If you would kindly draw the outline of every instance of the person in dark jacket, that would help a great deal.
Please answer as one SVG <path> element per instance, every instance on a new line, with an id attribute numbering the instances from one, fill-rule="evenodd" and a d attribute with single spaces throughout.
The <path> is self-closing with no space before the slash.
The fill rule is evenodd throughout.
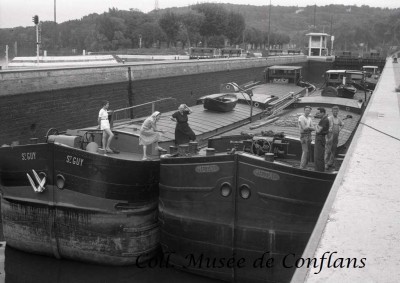
<path id="1" fill-rule="evenodd" d="M 195 134 L 188 124 L 188 115 L 192 113 L 192 110 L 185 104 L 181 104 L 178 108 L 177 112 L 173 113 L 171 120 L 176 122 L 175 135 L 175 144 L 178 145 L 187 143 L 190 141 L 194 141 L 196 138 Z"/>
<path id="2" fill-rule="evenodd" d="M 331 166 L 332 167 L 335 167 L 334 164 L 335 157 L 338 143 L 339 139 L 339 132 L 343 129 L 344 125 L 344 123 L 342 119 L 338 116 L 339 111 L 339 107 L 335 105 L 335 106 L 332 107 L 332 116 L 329 116 L 328 118 L 330 126 L 329 128 L 329 132 L 326 136 L 325 155 L 325 170 L 329 170 Z"/>

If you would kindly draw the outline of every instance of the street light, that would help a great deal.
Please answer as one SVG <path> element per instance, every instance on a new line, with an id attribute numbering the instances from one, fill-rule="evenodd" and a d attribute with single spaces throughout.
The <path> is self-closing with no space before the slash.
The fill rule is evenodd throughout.
<path id="1" fill-rule="evenodd" d="M 39 63 L 39 19 L 38 15 L 34 15 L 32 18 L 34 25 L 35 23 L 36 29 L 36 47 L 37 59 L 37 63 Z"/>
<path id="2" fill-rule="evenodd" d="M 32 18 L 32 22 L 33 21 L 35 25 L 38 25 L 39 21 L 39 19 L 38 15 L 34 15 Z"/>
<path id="3" fill-rule="evenodd" d="M 269 9 L 268 24 L 268 37 L 267 41 L 268 47 L 268 56 L 270 56 L 270 28 L 271 24 L 270 26 L 271 12 L 271 0 L 270 0 Z"/>

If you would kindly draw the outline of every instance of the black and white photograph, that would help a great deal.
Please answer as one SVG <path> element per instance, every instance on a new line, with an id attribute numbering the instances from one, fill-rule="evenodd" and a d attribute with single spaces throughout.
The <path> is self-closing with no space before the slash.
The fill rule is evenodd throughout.
<path id="1" fill-rule="evenodd" d="M 0 0 L 0 283 L 122 283 L 185 282 L 208 283 L 226 282 L 265 283 L 397 283 L 400 279 L 400 31 L 400 0 L 394 0 L 262 0 L 151 0 L 147 1 L 117 0 Z"/>

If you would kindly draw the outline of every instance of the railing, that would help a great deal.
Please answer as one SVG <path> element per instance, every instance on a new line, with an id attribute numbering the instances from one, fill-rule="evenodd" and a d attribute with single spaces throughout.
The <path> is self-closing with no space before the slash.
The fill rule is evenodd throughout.
<path id="1" fill-rule="evenodd" d="M 117 121 L 121 121 L 141 117 L 147 116 L 151 114 L 156 111 L 156 103 L 158 103 L 168 101 L 176 101 L 176 99 L 172 97 L 166 97 L 168 98 L 164 98 L 157 100 L 141 104 L 128 107 L 115 110 L 110 113 L 112 117 L 111 118 L 112 123 Z M 133 110 L 138 109 L 136 108 L 142 107 L 141 111 L 134 113 Z M 157 110 L 161 110 L 160 112 L 167 109 L 161 109 L 163 108 L 159 106 Z M 174 107 L 176 106 L 175 102 Z M 167 108 L 171 108 L 173 107 L 169 107 Z M 163 107 L 166 108 L 168 107 Z"/>

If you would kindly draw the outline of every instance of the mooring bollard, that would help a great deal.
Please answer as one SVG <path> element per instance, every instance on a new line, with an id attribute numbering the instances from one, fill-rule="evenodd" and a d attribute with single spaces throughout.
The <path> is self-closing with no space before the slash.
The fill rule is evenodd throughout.
<path id="1" fill-rule="evenodd" d="M 244 140 L 243 143 L 243 148 L 245 149 L 242 149 L 246 152 L 250 152 L 252 151 L 252 147 L 253 141 L 251 140 Z"/>
<path id="2" fill-rule="evenodd" d="M 178 152 L 178 148 L 175 146 L 171 146 L 169 147 L 170 151 L 171 156 L 172 155 L 177 153 Z"/>
<path id="3" fill-rule="evenodd" d="M 197 154 L 198 148 L 198 142 L 189 142 L 189 153 L 192 154 Z"/>
<path id="4" fill-rule="evenodd" d="M 214 156 L 215 154 L 215 149 L 213 148 L 206 148 L 206 156 Z"/>
<path id="5" fill-rule="evenodd" d="M 178 150 L 179 155 L 182 155 L 183 156 L 187 154 L 189 150 L 189 145 L 187 144 L 181 144 L 183 145 L 179 145 Z"/>
<path id="6" fill-rule="evenodd" d="M 274 160 L 274 153 L 265 153 L 265 161 L 273 162 Z"/>
<path id="7" fill-rule="evenodd" d="M 159 155 L 160 158 L 162 155 L 167 154 L 167 150 L 163 149 L 159 149 L 158 151 Z"/>

